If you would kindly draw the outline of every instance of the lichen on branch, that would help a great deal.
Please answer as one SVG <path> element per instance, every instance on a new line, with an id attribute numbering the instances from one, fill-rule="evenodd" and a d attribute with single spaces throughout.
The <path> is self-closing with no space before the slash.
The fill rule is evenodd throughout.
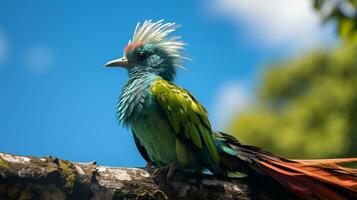
<path id="1" fill-rule="evenodd" d="M 87 163 L 73 162 L 52 157 L 34 157 L 18 156 L 4 153 L 0 153 L 0 199 L 91 199 L 95 200 L 118 199 L 210 199 L 290 199 L 294 198 L 288 192 L 279 186 L 270 184 L 255 178 L 225 179 L 215 177 L 211 175 L 197 174 L 193 174 L 181 172 L 176 172 L 172 180 L 167 184 L 165 176 L 154 177 L 148 172 L 141 168 L 128 168 L 99 166 L 94 162 Z"/>

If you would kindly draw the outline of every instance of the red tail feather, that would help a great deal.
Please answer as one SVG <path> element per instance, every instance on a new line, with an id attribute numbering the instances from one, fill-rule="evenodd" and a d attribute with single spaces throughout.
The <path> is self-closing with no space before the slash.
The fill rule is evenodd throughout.
<path id="1" fill-rule="evenodd" d="M 288 188 L 298 196 L 304 199 L 332 199 L 336 200 L 341 199 L 357 199 L 357 170 L 355 169 L 343 167 L 338 165 L 343 160 L 310 160 L 298 161 L 277 159 L 266 157 L 261 157 L 257 162 L 262 165 L 260 170 L 282 184 L 283 185 Z M 343 163 L 350 162 L 355 162 L 357 158 L 353 158 L 349 159 L 344 159 Z"/>
<path id="2" fill-rule="evenodd" d="M 269 177 L 275 180 L 302 199 L 336 200 L 353 199 L 357 199 L 357 169 L 340 166 L 341 163 L 350 163 L 357 162 L 357 158 L 326 159 L 316 160 L 291 160 L 263 151 L 257 147 L 240 144 L 233 136 L 222 133 L 216 133 L 215 136 L 221 142 L 217 144 L 222 146 L 222 163 L 231 171 L 243 171 L 249 174 L 261 174 Z M 235 152 L 233 154 L 231 150 Z"/>

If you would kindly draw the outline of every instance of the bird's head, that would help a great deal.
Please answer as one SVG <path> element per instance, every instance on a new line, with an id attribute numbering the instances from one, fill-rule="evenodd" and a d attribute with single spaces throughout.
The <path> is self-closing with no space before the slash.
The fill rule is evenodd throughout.
<path id="1" fill-rule="evenodd" d="M 178 27 L 173 23 L 163 23 L 163 19 L 153 23 L 151 20 L 147 20 L 142 24 L 138 23 L 137 25 L 132 39 L 124 49 L 124 54 L 122 58 L 116 59 L 107 63 L 106 66 L 109 67 L 119 66 L 127 69 L 131 72 L 140 73 L 151 73 L 160 76 L 165 79 L 172 80 L 176 73 L 176 67 L 179 67 L 179 62 L 184 58 L 181 54 L 181 51 L 186 44 L 180 41 L 180 36 L 169 36 L 170 33 L 174 31 Z"/>

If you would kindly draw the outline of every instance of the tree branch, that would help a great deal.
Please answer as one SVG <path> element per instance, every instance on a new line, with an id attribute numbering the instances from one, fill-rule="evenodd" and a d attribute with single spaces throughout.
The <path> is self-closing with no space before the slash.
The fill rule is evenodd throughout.
<path id="1" fill-rule="evenodd" d="M 219 179 L 211 175 L 207 175 L 179 172 L 175 172 L 174 176 L 171 182 L 167 184 L 165 176 L 153 177 L 148 172 L 143 169 L 137 168 L 130 168 L 98 166 L 95 162 L 87 163 L 72 162 L 52 157 L 45 157 L 41 158 L 9 155 L 11 154 L 0 153 L 0 199 L 102 199 L 215 199 L 291 199 L 294 197 L 284 189 L 279 186 L 256 179 L 241 178 L 237 179 Z"/>

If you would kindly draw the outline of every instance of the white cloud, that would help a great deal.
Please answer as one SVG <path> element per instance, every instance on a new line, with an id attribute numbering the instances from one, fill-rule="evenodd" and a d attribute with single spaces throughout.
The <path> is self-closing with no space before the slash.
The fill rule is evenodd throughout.
<path id="1" fill-rule="evenodd" d="M 243 84 L 235 81 L 229 81 L 222 84 L 218 89 L 217 93 L 213 102 L 212 117 L 212 121 L 214 126 L 218 128 L 219 130 L 223 130 L 227 125 L 232 118 L 237 114 L 245 110 L 248 106 L 252 99 L 250 94 Z"/>
<path id="2" fill-rule="evenodd" d="M 25 58 L 25 63 L 28 68 L 32 71 L 36 73 L 43 73 L 48 71 L 51 67 L 53 63 L 53 55 L 52 51 L 48 47 L 42 46 L 34 46 L 30 48 L 26 51 Z"/>
<path id="3" fill-rule="evenodd" d="M 331 40 L 333 33 L 331 26 L 321 26 L 320 19 L 313 9 L 311 0 L 212 0 L 212 8 L 215 14 L 217 14 L 222 17 L 227 17 L 235 23 L 240 25 L 242 33 L 249 43 L 253 45 L 265 45 L 270 48 L 280 48 L 285 47 L 293 50 L 316 46 Z"/>
<path id="4" fill-rule="evenodd" d="M 1 28 L 0 31 L 0 64 L 1 66 L 3 62 L 4 62 L 7 57 L 8 51 L 8 43 L 4 32 Z"/>

